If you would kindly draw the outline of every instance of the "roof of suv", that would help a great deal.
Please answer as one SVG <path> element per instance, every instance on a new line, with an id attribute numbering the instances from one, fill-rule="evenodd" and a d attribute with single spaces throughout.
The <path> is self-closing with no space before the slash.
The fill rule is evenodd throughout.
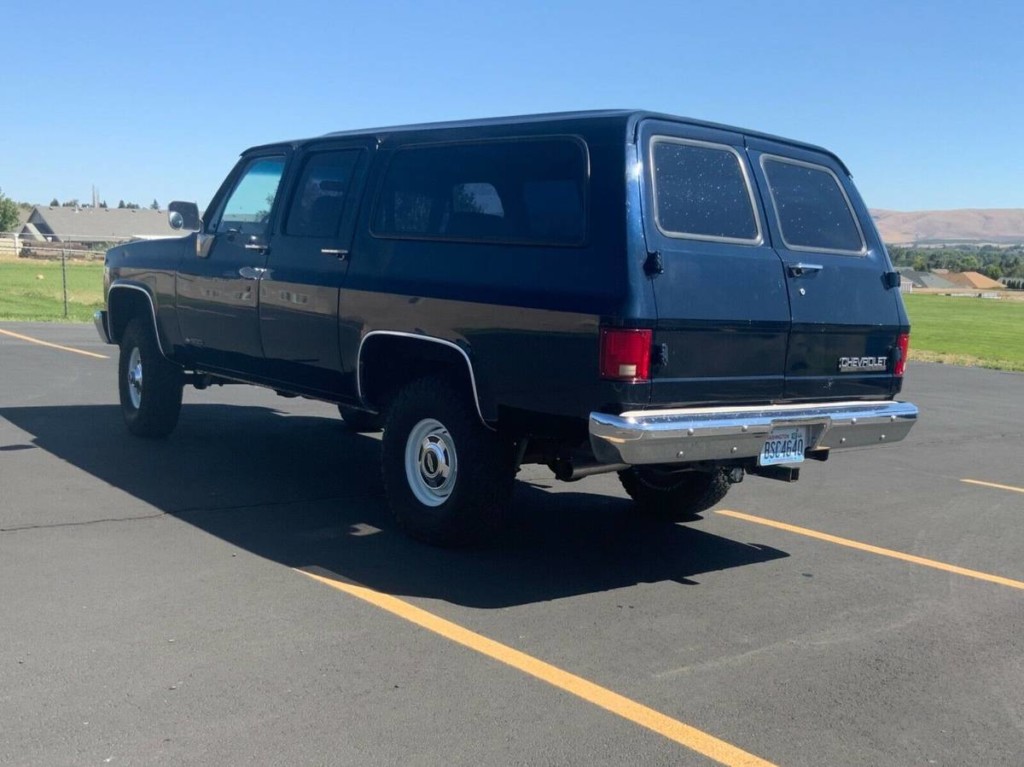
<path id="1" fill-rule="evenodd" d="M 380 127 L 333 132 L 316 137 L 268 144 L 255 147 L 247 151 L 285 144 L 297 147 L 313 141 L 330 138 L 375 137 L 379 140 L 399 134 L 418 134 L 443 131 L 448 132 L 503 126 L 522 126 L 545 123 L 558 123 L 561 131 L 588 123 L 619 123 L 625 132 L 634 135 L 638 123 L 645 119 L 655 119 L 732 132 L 782 143 L 828 155 L 834 159 L 849 173 L 844 163 L 831 151 L 816 145 L 770 134 L 738 127 L 669 114 L 640 110 L 617 109 L 613 110 L 594 110 L 533 114 Z"/>

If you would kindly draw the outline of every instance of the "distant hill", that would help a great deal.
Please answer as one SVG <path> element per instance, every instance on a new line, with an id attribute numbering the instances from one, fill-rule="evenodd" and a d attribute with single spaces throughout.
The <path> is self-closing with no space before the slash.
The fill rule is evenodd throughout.
<path id="1" fill-rule="evenodd" d="M 1024 244 L 1024 209 L 968 209 L 907 212 L 873 209 L 871 213 L 885 243 L 903 245 L 965 245 L 998 244 L 1003 245 Z"/>

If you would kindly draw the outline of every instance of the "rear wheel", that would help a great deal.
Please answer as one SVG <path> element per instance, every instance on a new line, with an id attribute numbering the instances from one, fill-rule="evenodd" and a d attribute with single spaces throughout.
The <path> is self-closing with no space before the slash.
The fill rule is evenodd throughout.
<path id="1" fill-rule="evenodd" d="M 724 470 L 672 472 L 651 467 L 632 467 L 619 473 L 620 482 L 640 512 L 657 519 L 674 522 L 692 520 L 701 512 L 713 506 L 723 499 L 731 486 Z"/>
<path id="2" fill-rule="evenodd" d="M 383 416 L 352 408 L 341 405 L 339 405 L 338 410 L 346 425 L 352 430 L 359 433 L 380 431 L 383 427 L 384 420 Z"/>
<path id="3" fill-rule="evenodd" d="M 501 528 L 510 500 L 514 477 L 512 448 L 481 423 L 467 396 L 461 395 L 459 389 L 443 379 L 425 378 L 411 383 L 399 391 L 389 407 L 382 443 L 382 466 L 384 486 L 392 513 L 402 529 L 412 537 L 430 544 L 446 546 L 476 542 Z"/>
<path id="4" fill-rule="evenodd" d="M 167 360 L 160 351 L 151 321 L 137 317 L 128 322 L 121 340 L 118 370 L 120 404 L 125 422 L 130 432 L 137 436 L 153 438 L 165 437 L 175 428 L 180 412 L 184 380 L 181 368 Z"/>

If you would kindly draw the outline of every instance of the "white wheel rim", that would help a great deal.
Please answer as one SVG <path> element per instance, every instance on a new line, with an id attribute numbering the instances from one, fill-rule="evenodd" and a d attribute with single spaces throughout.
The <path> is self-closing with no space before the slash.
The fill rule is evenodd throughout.
<path id="1" fill-rule="evenodd" d="M 413 494 L 420 503 L 432 507 L 440 506 L 449 498 L 455 486 L 458 467 L 458 461 L 453 439 L 444 425 L 434 419 L 423 419 L 410 430 L 405 449 L 405 467 L 408 484 Z"/>
<path id="2" fill-rule="evenodd" d="M 143 387 L 143 371 L 140 351 L 138 347 L 133 347 L 131 351 L 128 364 L 127 375 L 128 391 L 132 405 L 136 410 L 140 408 L 141 404 Z"/>

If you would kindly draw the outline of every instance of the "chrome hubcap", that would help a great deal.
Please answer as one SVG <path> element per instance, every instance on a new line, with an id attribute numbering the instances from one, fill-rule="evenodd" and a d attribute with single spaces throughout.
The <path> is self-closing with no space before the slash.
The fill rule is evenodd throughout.
<path id="1" fill-rule="evenodd" d="M 451 494 L 455 485 L 458 467 L 457 455 L 452 438 L 445 426 L 435 419 L 424 419 L 415 425 L 408 435 L 405 452 L 405 466 L 408 483 L 417 500 L 427 506 L 435 507 L 444 503 Z"/>
<path id="2" fill-rule="evenodd" d="M 141 404 L 143 387 L 143 370 L 140 352 L 138 347 L 134 347 L 131 352 L 128 365 L 127 377 L 128 383 L 128 391 L 132 404 L 135 409 L 139 408 Z"/>

